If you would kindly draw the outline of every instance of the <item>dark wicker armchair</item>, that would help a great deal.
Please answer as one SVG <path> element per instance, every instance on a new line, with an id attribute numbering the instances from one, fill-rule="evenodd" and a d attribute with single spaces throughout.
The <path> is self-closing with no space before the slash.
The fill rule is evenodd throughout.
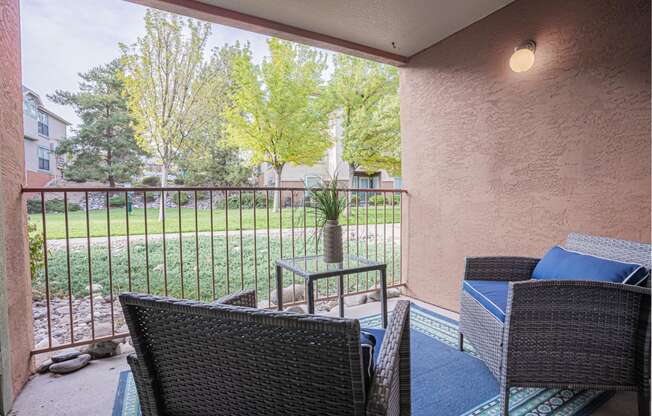
<path id="1" fill-rule="evenodd" d="M 460 349 L 466 340 L 472 346 L 501 384 L 501 415 L 508 415 L 509 388 L 513 386 L 604 390 L 624 390 L 637 391 L 639 395 L 639 415 L 649 415 L 650 397 L 650 289 L 614 283 L 587 281 L 529 280 L 539 259 L 514 257 L 475 257 L 466 259 L 465 281 L 509 281 L 504 322 L 467 292 L 462 291 L 460 319 Z M 641 264 L 647 269 L 647 279 L 649 284 L 651 246 L 647 244 L 570 233 L 565 248 L 619 261 Z"/>
<path id="2" fill-rule="evenodd" d="M 127 358 L 134 374 L 143 416 L 183 415 L 410 415 L 410 390 L 409 301 L 398 302 L 386 332 L 368 395 L 363 386 L 359 324 L 357 320 L 334 318 L 257 309 L 254 291 L 245 291 L 210 304 L 138 294 L 122 294 L 120 298 L 136 352 Z"/>

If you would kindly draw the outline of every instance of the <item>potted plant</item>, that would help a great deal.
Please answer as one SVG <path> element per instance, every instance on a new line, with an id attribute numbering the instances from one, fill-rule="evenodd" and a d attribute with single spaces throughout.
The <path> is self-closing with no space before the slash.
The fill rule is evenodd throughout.
<path id="1" fill-rule="evenodd" d="M 328 182 L 322 182 L 320 186 L 312 189 L 311 193 L 314 200 L 317 218 L 317 225 L 322 229 L 324 241 L 323 252 L 325 262 L 330 263 L 341 263 L 343 260 L 342 237 L 342 228 L 339 223 L 339 219 L 346 207 L 346 199 L 338 197 L 337 184 L 337 179 L 336 177 Z"/>

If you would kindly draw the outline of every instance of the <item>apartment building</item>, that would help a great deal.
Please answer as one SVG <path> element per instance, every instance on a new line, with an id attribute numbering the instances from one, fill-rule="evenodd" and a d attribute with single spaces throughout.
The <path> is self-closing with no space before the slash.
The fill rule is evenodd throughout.
<path id="1" fill-rule="evenodd" d="M 26 187 L 42 187 L 46 186 L 55 180 L 63 178 L 61 169 L 64 157 L 56 155 L 54 151 L 61 140 L 66 137 L 67 127 L 71 124 L 61 117 L 46 108 L 40 95 L 23 85 L 24 141 L 25 164 L 26 174 Z"/>

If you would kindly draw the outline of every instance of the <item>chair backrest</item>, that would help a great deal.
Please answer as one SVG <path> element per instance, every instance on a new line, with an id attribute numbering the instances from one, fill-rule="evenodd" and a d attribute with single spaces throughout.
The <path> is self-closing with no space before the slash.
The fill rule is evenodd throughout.
<path id="1" fill-rule="evenodd" d="M 351 415 L 364 415 L 365 395 L 363 385 L 359 337 L 360 329 L 358 320 L 311 316 L 226 305 L 213 304 L 136 294 L 124 294 L 120 297 L 138 358 L 148 374 L 158 406 L 167 415 L 229 415 L 284 414 L 321 415 L 328 408 L 332 414 Z"/>
<path id="2" fill-rule="evenodd" d="M 633 241 L 621 240 L 576 233 L 569 233 L 564 247 L 568 249 L 606 258 L 619 261 L 640 264 L 649 270 L 652 266 L 652 245 Z"/>

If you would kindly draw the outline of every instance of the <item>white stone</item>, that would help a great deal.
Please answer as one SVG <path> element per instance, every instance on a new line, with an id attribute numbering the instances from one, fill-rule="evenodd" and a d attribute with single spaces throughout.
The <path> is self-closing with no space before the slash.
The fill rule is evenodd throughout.
<path id="1" fill-rule="evenodd" d="M 305 309 L 300 305 L 295 305 L 286 309 L 285 311 L 294 313 L 303 314 L 307 313 Z"/>
<path id="2" fill-rule="evenodd" d="M 37 343 L 35 347 L 36 350 L 46 348 L 50 347 L 49 346 L 49 341 L 47 337 Z M 53 338 L 51 346 L 55 347 L 61 344 L 57 341 L 57 340 Z"/>
<path id="3" fill-rule="evenodd" d="M 355 306 L 363 304 L 367 302 L 367 294 L 362 294 L 358 295 L 347 296 L 344 298 L 344 302 L 345 306 Z"/>
<path id="4" fill-rule="evenodd" d="M 399 288 L 390 288 L 388 289 L 387 290 L 387 299 L 391 298 L 400 297 L 401 293 Z M 368 299 L 372 301 L 379 301 L 380 299 L 380 290 L 379 288 L 368 294 Z"/>
<path id="5" fill-rule="evenodd" d="M 302 284 L 296 284 L 296 285 L 283 288 L 282 295 L 283 296 L 282 300 L 284 304 L 289 303 L 298 302 L 304 300 L 305 296 L 305 286 Z M 277 304 L 277 292 L 275 289 L 270 292 L 270 300 L 272 304 Z"/>
<path id="6" fill-rule="evenodd" d="M 103 323 L 96 323 L 94 326 L 95 336 L 96 338 L 101 337 L 108 336 L 112 335 L 112 327 L 110 322 L 107 322 Z"/>
<path id="7" fill-rule="evenodd" d="M 124 354 L 128 354 L 133 352 L 136 350 L 128 343 L 122 343 L 117 346 L 116 351 L 116 355 Z"/>
<path id="8" fill-rule="evenodd" d="M 93 284 L 92 287 L 93 291 L 92 289 L 93 294 L 102 292 L 103 288 L 104 287 L 100 284 Z M 91 289 L 89 285 L 87 285 L 85 289 L 86 293 L 90 292 L 90 288 Z"/>

